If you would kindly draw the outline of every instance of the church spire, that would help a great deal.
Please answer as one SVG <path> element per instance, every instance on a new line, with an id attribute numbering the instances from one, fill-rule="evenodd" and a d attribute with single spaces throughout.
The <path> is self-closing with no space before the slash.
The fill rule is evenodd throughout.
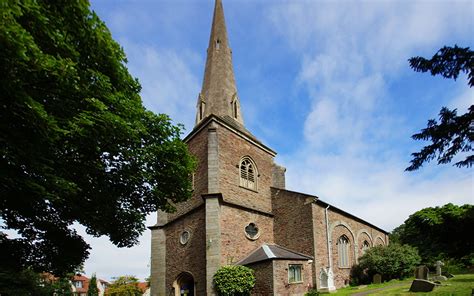
<path id="1" fill-rule="evenodd" d="M 207 51 L 207 57 L 203 82 L 202 89 L 199 95 L 197 109 L 196 124 L 211 114 L 219 116 L 229 116 L 238 122 L 243 125 L 243 119 L 240 110 L 240 103 L 238 98 L 232 62 L 232 52 L 229 45 L 224 16 L 223 6 L 221 0 L 216 0 L 210 37 L 209 44 Z"/>

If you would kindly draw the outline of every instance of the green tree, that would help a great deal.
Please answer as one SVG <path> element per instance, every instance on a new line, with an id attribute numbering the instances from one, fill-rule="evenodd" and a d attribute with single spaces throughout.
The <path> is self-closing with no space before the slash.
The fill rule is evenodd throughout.
<path id="1" fill-rule="evenodd" d="M 251 291 L 255 284 L 255 280 L 254 271 L 247 267 L 238 265 L 222 266 L 216 273 L 213 278 L 214 284 L 218 295 L 227 296 L 243 296 L 250 295 L 250 291 Z"/>
<path id="2" fill-rule="evenodd" d="M 108 287 L 107 292 L 107 296 L 141 296 L 143 292 L 139 289 L 138 284 L 138 279 L 133 276 L 120 276 L 110 285 Z"/>
<path id="3" fill-rule="evenodd" d="M 452 110 L 445 107 L 442 108 L 439 114 L 439 123 L 434 119 L 429 120 L 426 128 L 421 130 L 421 132 L 413 135 L 412 138 L 418 140 L 430 141 L 432 144 L 423 147 L 420 152 L 412 153 L 413 158 L 410 165 L 405 171 L 411 171 L 419 169 L 423 164 L 437 158 L 438 164 L 443 164 L 450 163 L 455 155 L 461 152 L 468 153 L 473 150 L 474 132 L 472 125 L 474 121 L 474 105 L 470 105 L 466 114 L 458 115 L 456 109 Z M 468 75 L 468 86 L 474 87 L 474 52 L 468 48 L 461 48 L 456 45 L 453 47 L 443 47 L 429 60 L 422 57 L 414 57 L 409 59 L 410 65 L 417 72 L 429 72 L 433 75 L 441 75 L 446 78 L 450 78 L 457 79 L 461 71 Z M 466 158 L 453 164 L 458 167 L 471 167 L 474 162 L 474 154 L 469 154 Z"/>
<path id="4" fill-rule="evenodd" d="M 371 279 L 374 274 L 381 274 L 384 281 L 395 279 L 402 279 L 413 275 L 414 268 L 419 264 L 421 259 L 416 248 L 407 245 L 403 245 L 392 243 L 387 246 L 378 246 L 368 249 L 363 256 L 359 258 L 359 264 L 354 269 L 358 271 L 358 275 L 356 271 L 356 276 L 361 277 L 361 274 L 365 273 L 364 279 L 361 282 L 365 281 L 367 284 L 367 279 Z"/>
<path id="5" fill-rule="evenodd" d="M 131 76 L 126 67 L 126 57 L 120 46 L 113 40 L 107 27 L 90 8 L 87 0 L 72 1 L 62 0 L 55 1 L 7 0 L 0 3 L 0 45 L 0 222 L 2 228 L 16 231 L 19 237 L 13 238 L 0 231 L 0 270 L 14 272 L 30 267 L 38 271 L 47 271 L 60 276 L 71 271 L 88 257 L 89 246 L 71 226 L 74 222 L 84 225 L 88 234 L 95 236 L 106 235 L 118 247 L 129 247 L 137 243 L 139 236 L 145 229 L 144 221 L 147 214 L 159 210 L 172 211 L 175 203 L 187 200 L 191 194 L 190 174 L 194 167 L 194 161 L 180 137 L 181 127 L 175 126 L 165 114 L 157 115 L 145 109 L 139 96 L 140 84 Z"/>
<path id="6" fill-rule="evenodd" d="M 40 296 L 49 296 L 53 295 L 72 296 L 72 287 L 68 278 L 56 278 L 50 274 L 42 273 L 38 273 L 30 269 L 26 269 L 16 273 L 9 273 L 4 271 L 0 271 L 0 294 L 3 296 L 27 296 L 31 295 Z"/>
<path id="7" fill-rule="evenodd" d="M 431 207 L 420 210 L 409 216 L 407 220 L 393 231 L 399 242 L 404 244 L 408 244 L 417 248 L 425 264 L 432 264 L 437 260 L 451 258 L 461 260 L 467 265 L 471 264 L 470 261 L 474 259 L 474 237 L 470 234 L 474 228 L 474 206 L 468 204 L 461 206 L 454 205 L 450 203 L 440 207 Z"/>
<path id="8" fill-rule="evenodd" d="M 89 288 L 88 286 L 87 296 L 97 296 L 99 295 L 99 291 L 97 285 L 97 279 L 95 274 L 93 274 L 89 282 Z"/>

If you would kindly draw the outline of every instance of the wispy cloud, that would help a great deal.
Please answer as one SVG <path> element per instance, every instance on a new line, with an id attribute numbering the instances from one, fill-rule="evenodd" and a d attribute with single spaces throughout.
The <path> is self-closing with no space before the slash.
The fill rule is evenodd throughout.
<path id="1" fill-rule="evenodd" d="M 472 29 L 472 3 L 465 1 L 452 2 L 362 1 L 353 2 L 343 1 L 285 3 L 270 9 L 269 19 L 299 57 L 300 67 L 297 83 L 309 95 L 310 105 L 304 124 L 304 144 L 295 152 L 280 156 L 279 160 L 288 167 L 287 174 L 288 186 L 295 190 L 302 190 L 319 196 L 323 199 L 390 230 L 400 224 L 413 212 L 424 207 L 443 204 L 448 202 L 471 203 L 474 194 L 472 172 L 467 173 L 447 167 L 437 169 L 427 168 L 421 172 L 410 174 L 403 172 L 408 163 L 407 148 L 397 142 L 398 138 L 410 138 L 410 121 L 405 113 L 392 110 L 391 106 L 407 102 L 397 97 L 397 91 L 391 88 L 391 83 L 405 72 L 408 58 L 415 55 L 431 55 L 451 37 L 468 34 Z M 472 104 L 472 90 L 465 90 L 451 102 L 456 106 Z"/>
<path id="2" fill-rule="evenodd" d="M 194 117 L 189 115 L 194 113 L 195 107 L 200 89 L 200 79 L 192 69 L 201 62 L 201 57 L 190 50 L 158 49 L 148 45 L 135 44 L 124 41 L 123 44 L 130 62 L 129 67 L 130 72 L 138 78 L 142 85 L 141 95 L 145 105 L 151 110 L 157 113 L 164 113 L 169 115 L 175 123 L 183 123 L 189 133 L 194 125 Z"/>

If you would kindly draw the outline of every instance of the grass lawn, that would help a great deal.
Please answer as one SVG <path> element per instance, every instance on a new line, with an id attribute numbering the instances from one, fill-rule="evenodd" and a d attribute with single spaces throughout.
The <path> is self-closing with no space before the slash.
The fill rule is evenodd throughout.
<path id="1" fill-rule="evenodd" d="M 426 293 L 414 293 L 408 292 L 413 279 L 409 279 L 401 281 L 394 280 L 385 283 L 374 285 L 368 285 L 367 287 L 359 289 L 358 287 L 347 287 L 339 290 L 335 293 L 331 293 L 330 295 L 351 295 L 363 292 L 370 292 L 365 295 L 398 295 L 403 296 L 414 295 L 418 296 L 425 295 L 436 295 L 471 296 L 474 288 L 474 274 L 461 274 L 454 277 L 443 283 L 442 286 L 437 286 L 432 292 Z M 372 290 L 383 288 L 383 290 L 375 291 Z"/>

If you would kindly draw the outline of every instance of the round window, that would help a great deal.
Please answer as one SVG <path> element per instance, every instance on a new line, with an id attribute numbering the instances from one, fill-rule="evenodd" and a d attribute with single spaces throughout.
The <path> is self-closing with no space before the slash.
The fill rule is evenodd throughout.
<path id="1" fill-rule="evenodd" d="M 258 239 L 258 238 L 260 234 L 259 229 L 255 223 L 249 223 L 245 228 L 245 233 L 248 239 L 254 240 Z"/>
<path id="2" fill-rule="evenodd" d="M 190 232 L 188 231 L 184 231 L 180 234 L 180 238 L 179 239 L 181 244 L 183 245 L 187 244 L 188 240 L 189 242 L 190 236 Z"/>

